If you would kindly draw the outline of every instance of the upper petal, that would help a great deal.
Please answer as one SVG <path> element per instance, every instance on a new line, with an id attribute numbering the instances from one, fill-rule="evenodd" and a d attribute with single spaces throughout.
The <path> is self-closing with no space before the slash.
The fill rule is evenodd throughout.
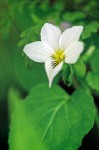
<path id="1" fill-rule="evenodd" d="M 75 63 L 78 59 L 84 48 L 83 43 L 78 41 L 73 43 L 65 50 L 65 54 L 66 58 L 65 56 L 65 62 L 69 64 L 71 64 Z"/>
<path id="2" fill-rule="evenodd" d="M 54 78 L 58 73 L 61 69 L 63 65 L 63 62 L 62 62 L 59 64 L 54 68 L 52 66 L 52 62 L 50 61 L 46 61 L 45 64 L 45 68 L 49 81 L 49 87 L 51 87 L 52 82 Z"/>
<path id="3" fill-rule="evenodd" d="M 73 26 L 73 27 L 66 29 L 63 33 L 60 38 L 59 43 L 61 49 L 66 49 L 68 45 L 69 47 L 69 44 L 74 43 L 72 42 L 78 41 L 83 30 L 83 26 Z"/>
<path id="4" fill-rule="evenodd" d="M 34 42 L 26 45 L 23 50 L 28 57 L 33 60 L 37 62 L 46 62 L 44 61 L 48 60 L 49 55 L 50 57 L 51 49 L 46 48 L 42 42 L 40 41 L 36 41 L 38 42 Z"/>
<path id="5" fill-rule="evenodd" d="M 46 44 L 47 44 L 54 49 L 59 49 L 59 39 L 61 35 L 61 32 L 59 28 L 51 24 L 47 23 L 45 23 L 41 30 L 41 41 L 45 43 Z"/>

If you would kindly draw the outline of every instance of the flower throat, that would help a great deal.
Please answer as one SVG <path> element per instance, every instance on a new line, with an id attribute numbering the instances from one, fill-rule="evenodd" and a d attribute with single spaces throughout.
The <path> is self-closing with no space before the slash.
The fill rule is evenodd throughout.
<path id="1" fill-rule="evenodd" d="M 65 58 L 64 50 L 55 50 L 55 53 L 51 56 L 53 60 L 52 65 L 54 69 L 60 62 L 62 62 Z"/>

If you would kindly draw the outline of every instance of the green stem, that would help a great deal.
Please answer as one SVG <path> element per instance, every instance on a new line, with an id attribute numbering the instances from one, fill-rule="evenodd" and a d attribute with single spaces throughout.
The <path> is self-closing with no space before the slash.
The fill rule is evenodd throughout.
<path id="1" fill-rule="evenodd" d="M 84 62 L 87 62 L 91 57 L 95 49 L 95 46 L 93 45 L 90 47 L 89 48 L 85 54 L 84 54 L 82 58 Z"/>

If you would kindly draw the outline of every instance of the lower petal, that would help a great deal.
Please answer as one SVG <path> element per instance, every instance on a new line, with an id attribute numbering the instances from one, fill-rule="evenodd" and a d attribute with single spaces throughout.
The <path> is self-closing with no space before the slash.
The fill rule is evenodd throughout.
<path id="1" fill-rule="evenodd" d="M 78 41 L 73 43 L 68 47 L 67 48 L 65 51 L 65 57 L 66 55 L 65 59 L 65 62 L 69 64 L 71 64 L 75 63 L 78 59 L 84 48 L 83 43 Z"/>
<path id="2" fill-rule="evenodd" d="M 49 80 L 49 87 L 51 87 L 52 83 L 52 82 L 54 78 L 59 72 L 61 69 L 63 65 L 63 62 L 62 62 L 59 64 L 54 68 L 53 69 L 52 62 L 50 61 L 46 61 L 45 64 L 45 68 L 47 75 L 47 76 Z"/>

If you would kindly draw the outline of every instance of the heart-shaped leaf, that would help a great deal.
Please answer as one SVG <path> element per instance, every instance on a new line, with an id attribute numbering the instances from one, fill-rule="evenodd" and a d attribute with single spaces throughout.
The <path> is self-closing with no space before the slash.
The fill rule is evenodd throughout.
<path id="1" fill-rule="evenodd" d="M 32 89 L 30 95 L 23 101 L 18 101 L 16 107 L 16 108 L 12 116 L 11 130 L 10 133 L 9 142 L 10 146 L 10 150 L 29 150 L 34 149 L 34 136 L 36 140 L 35 132 L 36 132 L 39 139 L 36 144 L 41 145 L 42 147 L 43 143 L 47 148 L 49 150 L 77 150 L 77 149 L 81 144 L 82 139 L 89 131 L 92 127 L 94 122 L 95 116 L 95 110 L 92 97 L 84 92 L 80 90 L 74 92 L 72 96 L 70 96 L 63 91 L 60 87 L 56 86 L 54 86 L 50 89 L 49 90 L 48 85 L 42 84 L 44 85 L 39 85 Z"/>

